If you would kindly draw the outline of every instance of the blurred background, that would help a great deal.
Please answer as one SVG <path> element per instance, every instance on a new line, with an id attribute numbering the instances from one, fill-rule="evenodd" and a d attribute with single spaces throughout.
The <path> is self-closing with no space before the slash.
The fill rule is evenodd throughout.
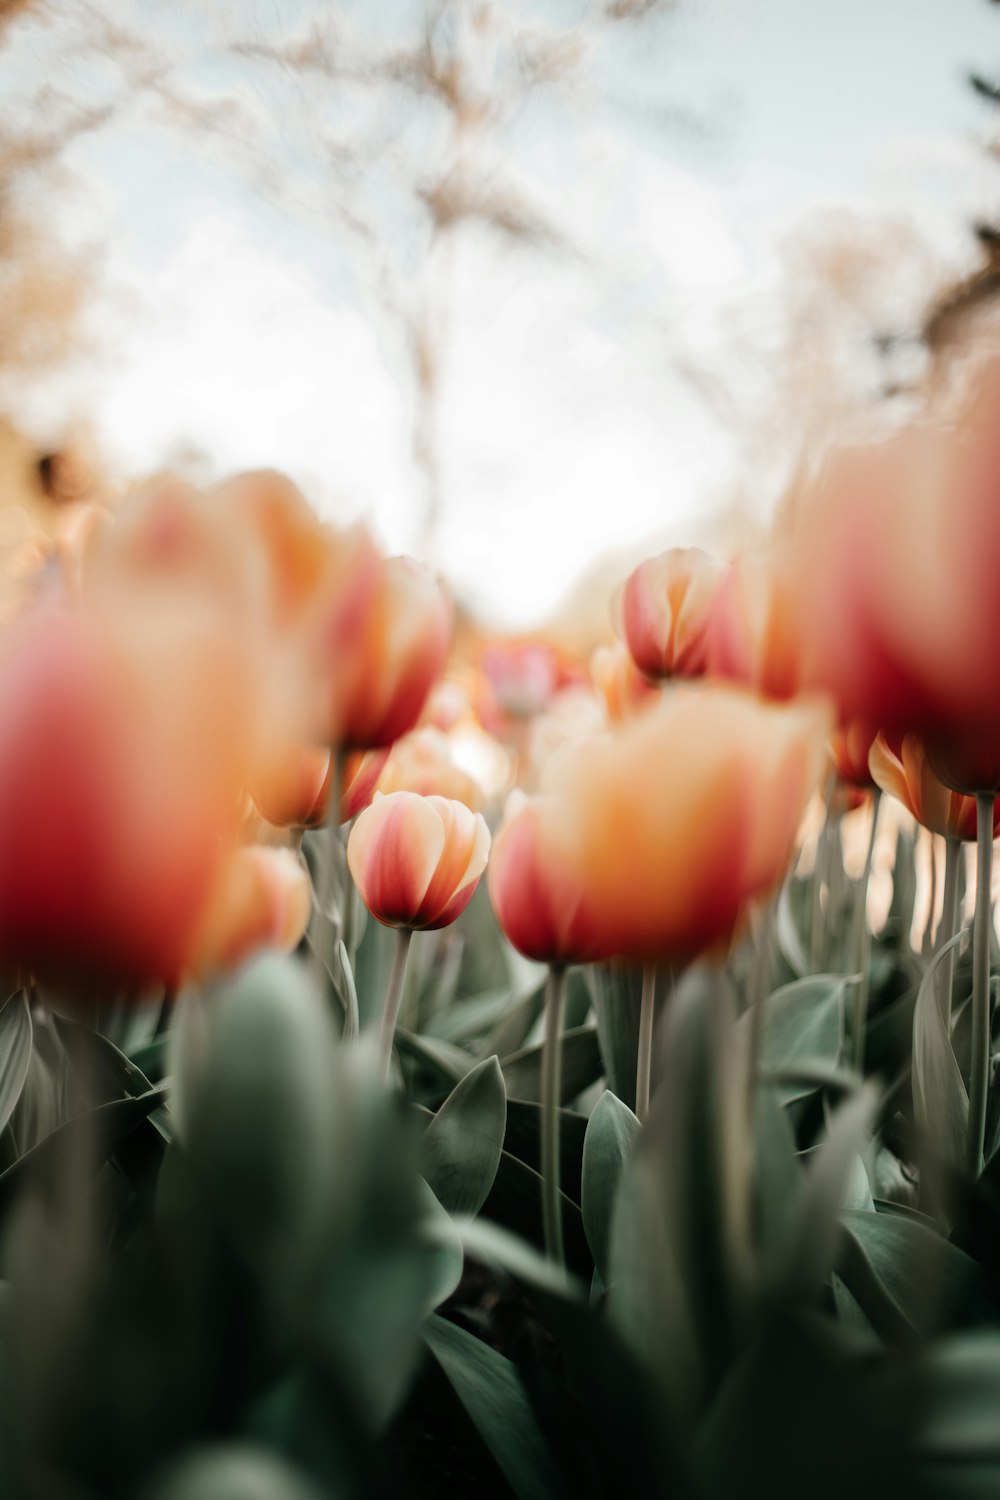
<path id="1" fill-rule="evenodd" d="M 643 553 L 685 541 L 728 550 L 752 540 L 830 439 L 894 420 L 968 341 L 987 337 L 1000 276 L 1000 167 L 993 140 L 1000 9 L 982 0 L 416 0 L 196 0 L 0 0 L 0 475 L 0 547 L 19 547 L 52 503 L 109 494 L 131 478 L 166 468 L 206 481 L 233 469 L 270 464 L 288 471 L 331 519 L 369 518 L 385 545 L 430 558 L 485 629 L 523 631 L 561 617 L 596 635 L 605 627 L 607 591 Z"/>

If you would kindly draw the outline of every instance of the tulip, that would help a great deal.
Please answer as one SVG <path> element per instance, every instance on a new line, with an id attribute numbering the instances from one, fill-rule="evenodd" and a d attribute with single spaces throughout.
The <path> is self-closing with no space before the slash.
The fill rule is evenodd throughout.
<path id="1" fill-rule="evenodd" d="M 469 903 L 486 866 L 491 839 L 484 819 L 460 802 L 437 796 L 424 797 L 408 791 L 377 795 L 355 822 L 347 846 L 348 864 L 366 907 L 379 922 L 399 929 L 394 959 L 386 994 L 380 1036 L 382 1063 L 387 1072 L 401 1002 L 409 943 L 414 929 L 437 929 L 452 923 Z"/>
<path id="2" fill-rule="evenodd" d="M 619 955 L 636 959 L 685 958 L 729 938 L 746 904 L 776 887 L 790 860 L 801 815 L 821 771 L 829 714 L 824 704 L 804 702 L 784 707 L 764 704 L 737 690 L 720 688 L 675 690 L 668 700 L 613 731 L 565 746 L 551 758 L 543 773 L 542 796 L 514 812 L 497 837 L 490 883 L 499 920 L 514 944 L 530 957 L 565 963 Z"/>
<path id="3" fill-rule="evenodd" d="M 411 732 L 396 742 L 388 753 L 378 780 L 378 791 L 384 794 L 400 791 L 416 792 L 425 797 L 434 795 L 461 802 L 474 812 L 481 810 L 483 795 L 480 785 L 456 763 L 448 737 L 436 729 L 425 727 Z"/>
<path id="4" fill-rule="evenodd" d="M 931 765 L 923 739 L 914 733 L 892 738 L 881 731 L 873 742 L 869 757 L 870 773 L 876 785 L 899 800 L 920 824 L 949 840 L 974 841 L 977 835 L 976 799 L 951 790 L 939 779 Z M 1000 835 L 1000 798 L 994 802 L 992 831 L 994 839 Z"/>
<path id="5" fill-rule="evenodd" d="M 795 696 L 799 685 L 798 645 L 790 595 L 792 557 L 786 546 L 777 544 L 769 549 L 743 553 L 729 566 L 720 581 L 711 604 L 706 633 L 707 676 L 738 682 L 752 687 L 766 697 L 782 700 Z"/>
<path id="6" fill-rule="evenodd" d="M 1000 644 L 1000 611 L 995 583 L 1000 556 L 1000 509 L 996 502 L 1000 365 L 995 363 L 974 386 L 951 427 L 915 422 L 890 440 L 834 456 L 795 539 L 794 613 L 800 644 L 803 683 L 834 695 L 842 720 L 864 719 L 890 731 L 955 736 L 969 744 L 977 734 L 995 738 L 1000 714 L 1000 694 L 995 665 Z"/>
<path id="7" fill-rule="evenodd" d="M 618 722 L 659 700 L 660 694 L 658 687 L 637 668 L 627 646 L 621 641 L 613 645 L 596 648 L 591 659 L 591 676 L 609 721 Z"/>
<path id="8" fill-rule="evenodd" d="M 403 791 L 383 795 L 377 792 L 373 803 L 358 816 L 348 841 L 348 864 L 362 898 L 372 915 L 385 925 L 415 929 L 436 929 L 452 923 L 467 905 L 486 866 L 490 840 L 484 819 L 459 802 L 438 796 L 423 797 L 416 793 Z"/>
<path id="9" fill-rule="evenodd" d="M 303 829 L 321 827 L 328 819 L 330 791 L 334 770 L 334 753 L 321 747 L 292 746 L 282 764 L 271 767 L 269 774 L 260 774 L 251 787 L 251 794 L 258 810 L 268 822 L 279 827 Z M 339 806 L 339 823 L 348 822 L 370 803 L 388 755 L 388 750 L 353 753 L 344 757 Z"/>
<path id="10" fill-rule="evenodd" d="M 161 649 L 152 658 L 142 629 L 124 641 L 90 611 L 43 609 L 14 624 L 0 644 L 0 960 L 60 980 L 136 983 L 157 979 L 175 984 L 187 964 L 205 908 L 237 830 L 240 770 L 231 724 L 200 699 L 207 682 L 185 661 L 170 661 Z"/>
<path id="11" fill-rule="evenodd" d="M 451 607 L 431 571 L 404 556 L 384 561 L 373 598 L 359 616 L 353 634 L 327 636 L 334 685 L 326 729 L 330 742 L 351 749 L 379 748 L 391 744 L 416 724 L 427 698 L 445 663 L 451 632 Z"/>
<path id="12" fill-rule="evenodd" d="M 706 630 L 711 604 L 722 573 L 722 565 L 699 548 L 673 548 L 640 564 L 627 579 L 619 599 L 620 627 L 637 668 L 649 678 L 701 676 L 706 666 Z"/>
<path id="13" fill-rule="evenodd" d="M 487 882 L 495 915 L 508 940 L 526 957 L 557 966 L 594 961 L 610 955 L 603 943 L 596 913 L 588 906 L 584 874 L 580 866 L 571 810 L 554 797 L 527 797 L 517 792 L 509 800 L 506 818 L 494 839 Z"/>
<path id="14" fill-rule="evenodd" d="M 268 948 L 290 953 L 304 936 L 313 899 L 308 874 L 301 862 L 289 850 L 249 846 L 236 850 L 221 874 L 197 935 L 189 965 L 190 972 L 202 977 L 232 971 L 261 949 Z"/>

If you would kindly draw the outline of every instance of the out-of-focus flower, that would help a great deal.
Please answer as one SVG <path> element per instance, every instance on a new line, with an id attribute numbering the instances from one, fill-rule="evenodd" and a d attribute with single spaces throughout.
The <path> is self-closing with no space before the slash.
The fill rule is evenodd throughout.
<path id="1" fill-rule="evenodd" d="M 262 948 L 291 952 L 303 937 L 311 913 L 312 895 L 309 876 L 301 861 L 288 850 L 253 845 L 238 849 L 223 868 L 201 922 L 187 966 L 190 974 L 201 978 L 235 969 Z"/>
<path id="2" fill-rule="evenodd" d="M 537 789 L 545 768 L 552 756 L 565 745 L 586 739 L 603 731 L 606 726 L 604 713 L 596 693 L 587 686 L 569 687 L 558 694 L 546 712 L 538 716 L 530 725 L 518 768 L 518 783 L 525 789 Z"/>
<path id="3" fill-rule="evenodd" d="M 326 731 L 330 741 L 354 749 L 377 748 L 391 744 L 415 725 L 432 687 L 443 668 L 450 641 L 452 614 L 449 601 L 431 571 L 407 557 L 394 557 L 381 564 L 375 596 L 361 613 L 355 631 L 329 641 L 332 693 Z"/>
<path id="4" fill-rule="evenodd" d="M 154 652 L 139 622 L 126 639 L 89 611 L 45 608 L 10 626 L 0 646 L 0 961 L 69 980 L 175 981 L 184 970 L 206 904 L 238 831 L 240 774 L 239 726 L 228 719 L 225 705 L 201 701 L 208 682 L 184 655 L 171 661 L 160 643 Z"/>
<path id="5" fill-rule="evenodd" d="M 475 674 L 469 669 L 464 672 L 453 666 L 431 691 L 420 718 L 420 725 L 435 728 L 446 733 L 460 725 L 474 725 L 479 723 L 473 704 Z"/>
<path id="6" fill-rule="evenodd" d="M 781 700 L 794 696 L 799 686 L 798 646 L 790 591 L 792 559 L 786 544 L 775 544 L 772 548 L 743 553 L 732 562 L 722 576 L 712 601 L 707 629 L 707 676 L 746 684 L 769 698 Z"/>
<path id="7" fill-rule="evenodd" d="M 620 641 L 610 645 L 596 648 L 591 659 L 591 676 L 597 692 L 603 703 L 607 718 L 612 722 L 618 722 L 655 703 L 661 695 L 658 687 L 637 667 L 627 646 Z"/>
<path id="8" fill-rule="evenodd" d="M 977 814 L 975 798 L 951 790 L 941 782 L 931 765 L 922 739 L 916 733 L 890 737 L 883 732 L 876 736 L 871 748 L 869 762 L 872 778 L 879 787 L 899 800 L 916 820 L 931 831 L 952 839 L 975 841 L 977 834 Z M 994 838 L 1000 833 L 1000 800 L 994 806 Z"/>
<path id="9" fill-rule="evenodd" d="M 887 442 L 837 455 L 803 520 L 795 546 L 795 612 L 804 683 L 833 693 L 843 720 L 862 719 L 894 732 L 995 736 L 1000 719 L 1000 678 L 995 670 L 1000 644 L 1000 600 L 996 586 L 1000 557 L 1000 364 L 979 380 L 952 427 L 917 422 Z"/>
<path id="10" fill-rule="evenodd" d="M 609 957 L 605 928 L 587 900 L 587 884 L 572 823 L 572 811 L 556 799 L 514 792 L 510 798 L 506 817 L 494 840 L 488 875 L 489 893 L 497 920 L 511 943 L 527 957 L 551 964 L 579 963 Z"/>
<path id="11" fill-rule="evenodd" d="M 500 871 L 492 877 L 500 920 L 523 950 L 541 957 L 545 941 L 566 942 L 574 957 L 684 958 L 727 939 L 748 902 L 769 892 L 780 881 L 792 854 L 802 812 L 820 774 L 831 718 L 822 704 L 768 705 L 733 689 L 677 689 L 660 705 L 607 734 L 568 746 L 547 764 L 540 797 L 515 834 L 499 833 Z M 570 902 L 555 927 L 540 899 L 538 925 L 534 931 L 510 891 L 519 862 L 537 883 L 554 867 L 561 887 L 557 900 Z"/>
<path id="12" fill-rule="evenodd" d="M 490 836 L 484 819 L 460 802 L 437 796 L 424 797 L 412 792 L 403 791 L 377 796 L 356 820 L 348 842 L 348 864 L 366 907 L 384 925 L 421 929 L 442 928 L 455 920 L 471 899 L 488 860 Z"/>
<path id="13" fill-rule="evenodd" d="M 627 579 L 618 601 L 621 629 L 636 666 L 649 678 L 700 676 L 706 669 L 706 628 L 712 601 L 723 570 L 719 562 L 699 548 L 673 548 L 640 564 Z"/>
<path id="14" fill-rule="evenodd" d="M 925 740 L 926 753 L 935 773 L 947 787 L 971 797 L 979 793 L 991 793 L 995 795 L 1000 791 L 1000 731 L 980 734 L 961 733 L 928 735 Z"/>
<path id="15" fill-rule="evenodd" d="M 425 796 L 435 795 L 462 802 L 474 812 L 481 810 L 484 790 L 456 761 L 448 737 L 437 729 L 427 727 L 414 730 L 397 741 L 391 749 L 378 780 L 378 790 L 386 794 L 397 791 L 413 791 Z"/>
<path id="16" fill-rule="evenodd" d="M 257 775 L 251 785 L 250 791 L 257 809 L 268 822 L 278 827 L 311 828 L 322 826 L 327 820 L 334 754 L 325 748 L 310 746 L 291 746 L 285 757 Z M 340 823 L 349 821 L 370 802 L 388 755 L 388 750 L 348 753 L 343 761 L 340 809 Z"/>
<path id="17" fill-rule="evenodd" d="M 475 705 L 481 723 L 500 739 L 520 744 L 529 723 L 549 708 L 556 696 L 571 687 L 585 682 L 586 674 L 580 662 L 547 642 L 536 640 L 493 642 L 482 651 L 478 696 Z"/>
<path id="18" fill-rule="evenodd" d="M 830 739 L 830 748 L 833 765 L 841 781 L 858 788 L 869 788 L 874 784 L 869 765 L 869 755 L 875 736 L 874 732 L 869 726 L 854 723 L 835 730 Z"/>

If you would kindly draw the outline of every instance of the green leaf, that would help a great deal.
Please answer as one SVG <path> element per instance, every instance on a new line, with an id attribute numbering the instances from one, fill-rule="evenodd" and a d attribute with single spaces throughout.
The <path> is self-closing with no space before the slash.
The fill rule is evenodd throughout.
<path id="1" fill-rule="evenodd" d="M 480 1216 L 511 1231 L 540 1249 L 544 1242 L 541 1206 L 542 1196 L 542 1181 L 538 1172 L 504 1150 L 501 1157 L 495 1181 Z M 562 1191 L 560 1200 L 567 1264 L 581 1275 L 589 1278 L 593 1268 L 579 1207 Z"/>
<path id="2" fill-rule="evenodd" d="M 491 1057 L 472 1069 L 452 1091 L 427 1128 L 421 1144 L 421 1165 L 423 1174 L 440 1202 L 449 1213 L 476 1214 L 485 1201 L 494 1182 L 503 1146 L 506 1123 L 506 1095 L 503 1077 L 497 1057 Z"/>
<path id="3" fill-rule="evenodd" d="M 541 1132 L 541 1106 L 539 1102 L 510 1099 L 507 1103 L 507 1126 L 503 1149 L 538 1173 L 541 1168 L 540 1136 Z M 588 1121 L 586 1115 L 561 1108 L 557 1112 L 560 1158 L 560 1185 L 563 1192 L 576 1203 L 580 1203 L 583 1150 Z"/>
<path id="4" fill-rule="evenodd" d="M 913 1018 L 913 1059 L 912 1082 L 915 1118 L 923 1142 L 928 1149 L 931 1191 L 938 1209 L 942 1209 L 943 1188 L 934 1169 L 937 1162 L 953 1173 L 963 1174 L 967 1143 L 969 1107 L 968 1094 L 941 1011 L 937 994 L 939 967 L 945 956 L 962 939 L 960 933 L 943 947 L 930 964 L 919 988 Z"/>
<path id="5" fill-rule="evenodd" d="M 265 1448 L 243 1443 L 200 1447 L 172 1464 L 166 1473 L 148 1489 L 142 1491 L 141 1500 L 321 1500 L 321 1492 L 312 1483 L 291 1467 L 281 1457 Z"/>
<path id="6" fill-rule="evenodd" d="M 611 1091 L 629 1107 L 634 1109 L 642 983 L 641 968 L 619 961 L 608 964 L 590 965 L 586 971 L 592 997 L 605 1076 Z"/>
<path id="7" fill-rule="evenodd" d="M 547 1500 L 565 1493 L 561 1476 L 528 1398 L 516 1367 L 506 1358 L 464 1330 L 435 1314 L 425 1326 L 423 1338 L 513 1491 L 520 1500 Z"/>
<path id="8" fill-rule="evenodd" d="M 451 1220 L 450 1231 L 456 1236 L 468 1255 L 498 1267 L 531 1288 L 560 1297 L 585 1301 L 583 1283 L 520 1237 L 481 1216 L 475 1219 L 457 1217 Z"/>
<path id="9" fill-rule="evenodd" d="M 523 1047 L 529 1034 L 543 1012 L 546 982 L 544 977 L 540 983 L 533 983 L 527 993 L 512 999 L 509 1009 L 487 1037 L 484 1049 L 503 1057 Z"/>
<path id="10" fill-rule="evenodd" d="M 1000 1405 L 1000 1332 L 985 1330 L 939 1341 L 928 1352 L 920 1370 L 922 1391 L 921 1420 L 914 1428 L 914 1440 L 922 1454 L 953 1463 L 991 1460 L 1000 1466 L 1000 1423 L 996 1420 Z"/>
<path id="11" fill-rule="evenodd" d="M 27 998 L 24 990 L 18 990 L 7 998 L 0 1010 L 0 1131 L 6 1128 L 20 1098 L 27 1076 L 32 1047 L 32 1026 Z"/>
<path id="12" fill-rule="evenodd" d="M 840 1242 L 839 1224 L 857 1167 L 866 1145 L 877 1101 L 874 1085 L 867 1084 L 838 1109 L 832 1118 L 827 1136 L 813 1154 L 806 1174 L 797 1228 L 789 1243 L 789 1260 L 784 1289 L 793 1296 L 808 1300 L 816 1296 L 833 1267 Z"/>
<path id="13" fill-rule="evenodd" d="M 402 1027 L 397 1026 L 394 1038 L 394 1044 L 399 1053 L 412 1059 L 420 1064 L 449 1089 L 462 1080 L 475 1065 L 475 1059 L 466 1052 L 445 1042 L 430 1037 L 420 1036 Z"/>
<path id="14" fill-rule="evenodd" d="M 609 1278 L 610 1239 L 613 1206 L 623 1166 L 641 1126 L 634 1113 L 612 1093 L 606 1089 L 589 1119 L 584 1145 L 582 1177 L 582 1213 L 585 1231 L 598 1273 L 606 1283 Z"/>
<path id="15" fill-rule="evenodd" d="M 831 1066 L 839 1060 L 843 1036 L 844 995 L 848 980 L 841 976 L 822 975 L 798 980 L 775 991 L 765 999 L 760 1058 L 761 1071 L 769 1076 L 789 1074 L 802 1067 Z M 791 1081 L 778 1084 L 779 1095 L 785 1104 L 815 1091 L 815 1084 Z M 738 1022 L 738 1031 L 745 1037 L 749 1035 L 750 1016 L 746 1013 Z"/>
<path id="16" fill-rule="evenodd" d="M 0 1174 L 0 1219 L 5 1214 L 24 1185 L 32 1180 L 47 1184 L 57 1180 L 61 1169 L 72 1163 L 79 1172 L 81 1161 L 93 1173 L 116 1151 L 124 1140 L 155 1110 L 163 1106 L 167 1097 L 164 1089 L 154 1089 L 138 1097 L 113 1100 L 77 1115 L 62 1124 Z"/>
<path id="17" fill-rule="evenodd" d="M 601 1075 L 603 1065 L 597 1032 L 589 1025 L 562 1032 L 561 1103 L 568 1104 Z M 530 1100 L 539 1100 L 541 1096 L 542 1045 L 538 1044 L 508 1055 L 500 1061 L 509 1096 Z"/>
<path id="18" fill-rule="evenodd" d="M 794 975 L 798 978 L 807 976 L 809 968 L 809 960 L 797 926 L 792 904 L 791 892 L 792 882 L 788 881 L 782 889 L 775 907 L 775 931 L 779 950 Z"/>
<path id="19" fill-rule="evenodd" d="M 968 1326 L 995 1319 L 997 1310 L 982 1270 L 970 1256 L 910 1215 L 846 1211 L 842 1218 L 844 1229 L 838 1273 L 880 1335 L 903 1347 L 948 1325 Z"/>

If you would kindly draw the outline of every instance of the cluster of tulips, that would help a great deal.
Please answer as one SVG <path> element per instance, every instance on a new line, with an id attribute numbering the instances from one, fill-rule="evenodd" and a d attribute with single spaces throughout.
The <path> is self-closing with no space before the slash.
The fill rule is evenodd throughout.
<path id="1" fill-rule="evenodd" d="M 470 708 L 457 677 L 436 690 L 450 649 L 451 607 L 433 575 L 407 558 L 383 558 L 366 529 L 323 525 L 293 485 L 272 473 L 243 475 L 204 492 L 170 480 L 141 487 L 112 515 L 94 514 L 43 571 L 0 643 L 0 959 L 8 969 L 87 993 L 102 985 L 173 988 L 232 969 L 260 947 L 296 948 L 308 929 L 318 973 L 334 965 L 346 899 L 337 889 L 341 824 L 353 820 L 345 860 L 369 912 L 401 933 L 382 1017 L 382 1056 L 388 1072 L 412 931 L 447 927 L 467 906 L 485 869 L 498 924 L 518 951 L 550 966 L 542 1147 L 549 1249 L 559 1255 L 555 1123 L 563 983 L 568 966 L 621 959 L 644 968 L 636 1096 L 640 1118 L 650 1102 L 656 966 L 721 955 L 779 889 L 794 856 L 804 810 L 824 780 L 872 792 L 871 861 L 880 790 L 891 792 L 947 844 L 942 946 L 956 930 L 959 846 L 977 836 L 980 848 L 968 1153 L 973 1173 L 982 1162 L 989 1056 L 990 861 L 1000 780 L 1000 596 L 997 592 L 1000 372 L 988 368 L 948 424 L 927 422 L 830 462 L 789 534 L 726 565 L 695 549 L 674 549 L 637 567 L 615 602 L 619 642 L 596 653 L 589 688 L 575 666 L 532 644 L 483 662 L 491 688 L 480 723 L 517 744 L 523 775 L 491 843 L 479 786 L 452 754 L 449 732 Z M 862 908 L 853 1042 L 856 1066 L 863 1066 L 867 947 Z M 313 882 L 300 850 L 303 830 L 326 826 Z M 574 714 L 538 711 L 573 700 Z"/>

